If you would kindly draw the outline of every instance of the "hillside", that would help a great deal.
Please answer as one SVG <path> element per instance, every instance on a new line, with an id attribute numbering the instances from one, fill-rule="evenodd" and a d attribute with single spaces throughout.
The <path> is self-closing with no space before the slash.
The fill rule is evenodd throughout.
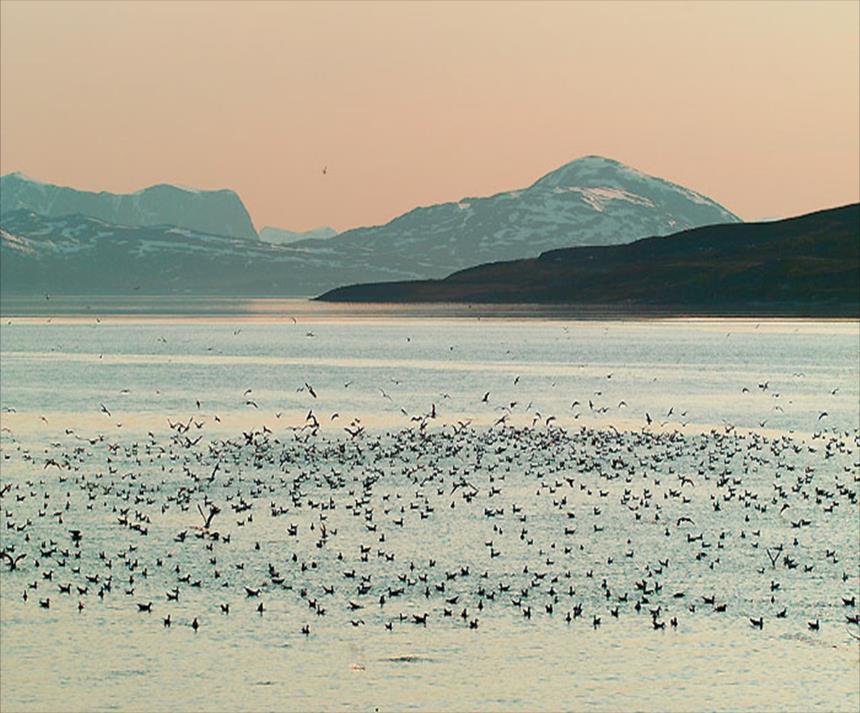
<path id="1" fill-rule="evenodd" d="M 340 302 L 423 302 L 546 303 L 637 309 L 656 309 L 687 313 L 762 313 L 860 315 L 860 203 L 784 220 L 761 223 L 715 225 L 684 231 L 671 236 L 644 239 L 628 245 L 572 248 L 546 252 L 533 259 L 492 263 L 457 272 L 442 280 L 365 284 L 335 289 L 321 296 L 320 300 Z"/>
<path id="2" fill-rule="evenodd" d="M 25 210 L 4 214 L 0 228 L 0 290 L 4 294 L 131 295 L 138 294 L 159 295 L 182 294 L 234 296 L 290 296 L 311 294 L 318 286 L 354 281 L 373 275 L 378 279 L 401 279 L 415 274 L 389 273 L 360 264 L 340 264 L 329 256 L 321 257 L 293 247 L 273 245 L 262 241 L 215 235 L 172 226 L 118 226 L 81 215 L 50 218 Z"/>

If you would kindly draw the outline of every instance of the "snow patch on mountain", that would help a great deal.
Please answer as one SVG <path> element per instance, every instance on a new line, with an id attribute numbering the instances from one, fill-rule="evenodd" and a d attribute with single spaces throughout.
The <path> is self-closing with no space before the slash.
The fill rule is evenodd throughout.
<path id="1" fill-rule="evenodd" d="M 566 191 L 579 193 L 584 201 L 597 211 L 603 212 L 608 202 L 614 200 L 623 200 L 638 205 L 653 208 L 655 207 L 654 203 L 648 199 L 618 188 L 601 187 L 593 188 L 571 187 L 564 188 L 560 187 L 553 188 L 555 193 L 563 193 Z"/>

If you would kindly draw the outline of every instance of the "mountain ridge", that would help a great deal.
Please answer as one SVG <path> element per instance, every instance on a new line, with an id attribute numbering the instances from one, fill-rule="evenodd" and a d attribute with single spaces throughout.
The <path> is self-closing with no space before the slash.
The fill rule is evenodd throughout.
<path id="1" fill-rule="evenodd" d="M 146 226 L 169 225 L 217 234 L 256 240 L 258 236 L 249 213 L 236 192 L 229 189 L 201 190 L 164 183 L 155 184 L 131 193 L 115 193 L 107 191 L 87 191 L 34 180 L 19 171 L 0 176 L 0 215 L 23 209 L 51 217 L 81 214 L 121 226 Z"/>

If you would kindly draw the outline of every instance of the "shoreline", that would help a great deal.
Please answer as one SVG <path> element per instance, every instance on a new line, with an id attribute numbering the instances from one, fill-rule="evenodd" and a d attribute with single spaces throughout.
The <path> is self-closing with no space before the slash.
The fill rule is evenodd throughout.
<path id="1" fill-rule="evenodd" d="M 849 323 L 860 322 L 860 311 L 792 306 L 780 308 L 756 308 L 699 309 L 689 306 L 648 306 L 582 305 L 554 303 L 374 302 L 332 302 L 313 297 L 245 297 L 160 295 L 156 296 L 61 295 L 44 298 L 17 295 L 0 297 L 0 317 L 5 320 L 21 320 L 46 318 L 79 321 L 122 318 L 163 320 L 168 319 L 237 319 L 287 321 L 302 318 L 326 319 L 343 317 L 364 318 L 373 321 L 385 319 L 503 319 L 636 322 L 710 320 L 739 321 L 747 320 L 768 321 L 788 320 Z"/>

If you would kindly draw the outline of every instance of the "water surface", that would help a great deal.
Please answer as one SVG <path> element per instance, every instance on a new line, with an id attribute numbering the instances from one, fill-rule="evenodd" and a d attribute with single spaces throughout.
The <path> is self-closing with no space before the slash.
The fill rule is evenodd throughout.
<path id="1" fill-rule="evenodd" d="M 77 307 L 13 316 L 6 301 L 0 334 L 3 482 L 16 488 L 2 499 L 3 546 L 38 557 L 0 579 L 1 703 L 4 710 L 538 709 L 549 710 L 856 710 L 860 704 L 858 650 L 842 599 L 858 593 L 858 512 L 846 494 L 858 490 L 858 324 L 854 322 L 711 320 L 582 321 L 558 313 L 344 311 L 292 301 L 233 315 L 221 306 L 204 315 L 90 313 Z M 208 497 L 223 508 L 213 521 L 230 543 L 196 539 L 197 505 Z M 678 618 L 678 627 L 655 631 L 648 611 L 634 611 L 642 580 L 662 585 L 644 608 L 661 607 L 658 622 Z M 764 550 L 782 544 L 799 566 L 771 568 Z M 100 600 L 84 576 L 110 574 L 113 588 Z M 146 537 L 118 522 L 123 507 L 148 528 Z M 171 425 L 191 419 L 192 446 L 184 445 Z M 359 595 L 351 571 L 370 578 L 371 592 Z M 78 560 L 70 529 L 85 533 Z M 567 624 L 563 616 L 577 603 L 584 613 Z M 306 428 L 309 410 L 321 425 L 315 436 Z M 723 614 L 703 602 L 707 595 L 727 605 Z M 244 596 L 245 586 L 264 589 L 259 599 Z M 178 603 L 164 597 L 176 585 L 182 590 Z M 135 603 L 150 601 L 153 614 L 139 613 Z M 403 588 L 379 607 L 379 594 Z M 318 615 L 308 600 L 324 603 L 326 615 Z M 410 619 L 428 611 L 426 628 Z M 70 467 L 45 466 L 66 456 Z M 224 470 L 206 480 L 219 459 Z M 761 632 L 748 621 L 763 615 Z M 270 563 L 283 581 L 272 583 Z"/>

